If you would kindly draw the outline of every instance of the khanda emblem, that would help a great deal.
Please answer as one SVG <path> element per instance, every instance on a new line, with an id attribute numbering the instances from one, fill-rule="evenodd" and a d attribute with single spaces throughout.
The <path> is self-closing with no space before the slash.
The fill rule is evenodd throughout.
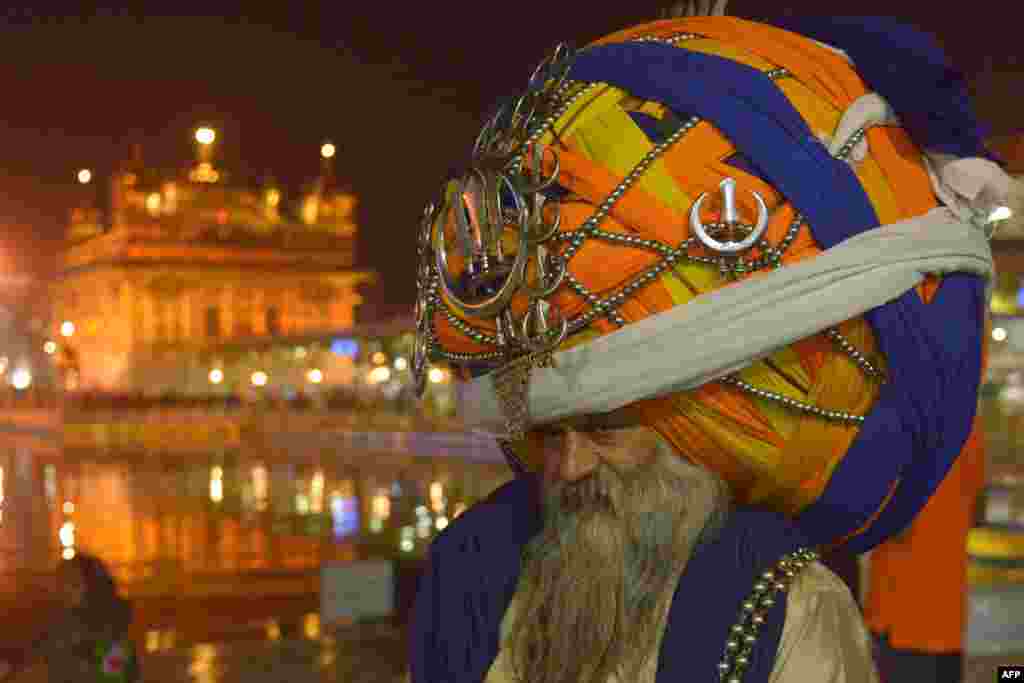
<path id="1" fill-rule="evenodd" d="M 690 214 L 690 228 L 697 240 L 710 250 L 720 255 L 720 263 L 723 274 L 729 271 L 728 260 L 733 259 L 738 260 L 743 252 L 747 251 L 761 240 L 768 226 L 769 212 L 765 202 L 761 195 L 755 191 L 751 191 L 758 208 L 757 223 L 752 225 L 741 222 L 736 204 L 736 181 L 731 177 L 723 180 L 719 186 L 723 200 L 723 205 L 720 222 L 704 225 L 700 213 L 708 194 L 703 192 L 693 204 Z"/>

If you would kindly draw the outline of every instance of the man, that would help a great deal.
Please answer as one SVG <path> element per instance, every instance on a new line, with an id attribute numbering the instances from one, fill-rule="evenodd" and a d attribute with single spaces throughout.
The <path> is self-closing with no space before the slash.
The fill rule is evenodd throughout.
<path id="1" fill-rule="evenodd" d="M 987 156 L 962 88 L 932 43 L 912 29 L 872 19 L 804 21 L 802 34 L 718 15 L 672 19 L 618 33 L 579 52 L 559 49 L 537 69 L 524 95 L 500 110 L 479 135 L 470 166 L 425 214 L 419 238 L 421 260 L 414 372 L 422 389 L 429 360 L 450 362 L 461 373 L 461 413 L 469 427 L 494 434 L 520 476 L 456 520 L 434 543 L 415 609 L 412 681 L 569 682 L 720 680 L 735 681 L 875 681 L 863 624 L 847 589 L 816 561 L 817 551 L 842 543 L 860 553 L 903 529 L 925 503 L 960 453 L 975 414 L 990 256 L 985 230 L 1009 179 Z"/>
<path id="2" fill-rule="evenodd" d="M 697 544 L 704 544 L 703 553 L 732 555 L 743 543 L 729 543 L 731 533 L 750 531 L 747 522 L 768 533 L 789 533 L 779 520 L 746 513 L 730 518 L 728 488 L 712 471 L 681 461 L 655 432 L 643 426 L 595 431 L 579 426 L 545 436 L 544 527 L 527 545 L 523 557 L 523 575 L 503 623 L 503 646 L 485 681 L 491 683 L 510 681 L 654 681 L 659 667 L 671 666 L 670 654 L 659 652 L 676 586 L 686 587 L 708 565 L 708 556 L 681 582 Z M 869 640 L 849 591 L 823 566 L 811 562 L 790 587 L 789 606 L 769 680 L 875 681 Z M 745 634 L 735 639 L 738 650 Z M 724 610 L 731 619 L 741 616 Z M 717 647 L 708 654 L 722 655 Z"/>

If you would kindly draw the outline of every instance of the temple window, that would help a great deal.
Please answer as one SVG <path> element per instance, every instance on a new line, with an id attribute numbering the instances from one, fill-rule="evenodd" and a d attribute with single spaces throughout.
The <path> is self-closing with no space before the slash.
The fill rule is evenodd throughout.
<path id="1" fill-rule="evenodd" d="M 206 323 L 205 327 L 206 331 L 206 336 L 212 338 L 220 336 L 221 332 L 220 310 L 216 307 L 208 307 L 206 310 Z"/>
<path id="2" fill-rule="evenodd" d="M 278 335 L 280 332 L 280 313 L 277 307 L 273 307 L 266 308 L 265 319 L 267 335 Z"/>

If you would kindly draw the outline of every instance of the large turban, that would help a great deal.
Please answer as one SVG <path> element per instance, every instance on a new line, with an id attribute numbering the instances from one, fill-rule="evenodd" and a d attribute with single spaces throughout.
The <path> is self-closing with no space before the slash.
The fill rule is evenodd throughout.
<path id="1" fill-rule="evenodd" d="M 574 56 L 567 78 L 589 85 L 537 141 L 557 154 L 527 153 L 526 161 L 556 170 L 563 240 L 551 241 L 553 251 L 568 257 L 566 277 L 548 301 L 566 320 L 590 313 L 586 325 L 563 339 L 554 367 L 534 370 L 533 391 L 558 386 L 545 417 L 622 409 L 655 429 L 681 454 L 722 474 L 741 503 L 765 505 L 794 517 L 820 544 L 845 540 L 855 551 L 870 548 L 910 522 L 952 465 L 974 425 L 985 335 L 986 279 L 991 277 L 991 256 L 981 226 L 970 216 L 970 203 L 984 193 L 957 181 L 950 167 L 986 186 L 1003 171 L 987 157 L 959 86 L 931 44 L 910 28 L 888 49 L 861 24 L 835 23 L 835 41 L 826 31 L 815 40 L 786 30 L 727 17 L 700 17 L 656 22 L 605 38 Z M 694 241 L 659 270 L 668 253 L 694 237 L 690 211 L 705 192 L 701 224 L 722 220 L 721 182 L 735 179 L 737 213 L 752 223 L 763 197 L 769 216 L 765 237 L 775 254 L 763 243 L 746 254 L 749 267 L 725 273 L 717 255 Z M 495 323 L 459 311 L 441 296 L 430 312 L 430 339 L 451 360 L 494 352 Z M 454 205 L 464 185 L 452 182 L 433 226 L 447 235 L 447 266 L 457 277 L 466 261 L 458 251 Z M 523 461 L 537 466 L 529 435 L 512 446 Z M 528 299 L 521 292 L 510 302 L 514 320 L 527 313 Z M 700 366 L 674 385 L 664 378 L 690 363 Z M 470 412 L 483 409 L 487 397 L 471 391 Z M 593 217 L 619 187 L 620 194 L 596 223 Z M 573 243 L 571 236 L 581 228 L 601 230 Z M 687 333 L 667 332 L 673 313 Z M 602 403 L 605 390 L 619 396 L 618 404 Z M 607 382 L 587 384 L 584 371 Z M 617 343 L 619 356 L 599 356 Z M 866 127 L 866 141 L 852 136 Z M 643 330 L 627 343 L 629 330 Z"/>

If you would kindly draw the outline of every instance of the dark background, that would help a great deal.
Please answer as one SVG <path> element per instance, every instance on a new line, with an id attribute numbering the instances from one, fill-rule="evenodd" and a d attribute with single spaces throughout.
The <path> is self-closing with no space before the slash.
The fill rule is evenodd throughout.
<path id="1" fill-rule="evenodd" d="M 447 169 L 465 159 L 483 116 L 498 96 L 517 93 L 546 50 L 561 39 L 582 43 L 628 25 L 655 18 L 663 2 L 631 2 L 398 3 L 298 2 L 209 3 L 146 3 L 144 8 L 84 12 L 68 3 L 0 9 L 0 274 L 52 275 L 69 206 L 84 189 L 75 184 L 75 171 L 84 166 L 106 174 L 139 141 L 147 163 L 174 168 L 192 159 L 191 129 L 203 121 L 219 129 L 218 158 L 228 169 L 257 179 L 269 171 L 292 192 L 317 175 L 319 143 L 328 138 L 338 145 L 337 172 L 360 196 L 360 261 L 383 276 L 362 314 L 369 318 L 405 312 L 413 300 L 414 229 L 423 204 L 434 195 Z M 1021 20 L 1011 3 L 952 4 L 866 1 L 853 4 L 848 14 L 892 14 L 934 32 L 972 83 L 981 117 L 999 134 L 1024 129 Z M 815 13 L 821 2 L 792 0 L 776 3 L 736 0 L 729 11 L 750 20 L 798 12 Z"/>

